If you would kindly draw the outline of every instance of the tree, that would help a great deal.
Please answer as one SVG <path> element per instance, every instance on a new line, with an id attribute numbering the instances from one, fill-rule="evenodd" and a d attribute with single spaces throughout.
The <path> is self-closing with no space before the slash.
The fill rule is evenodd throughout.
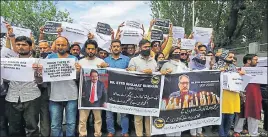
<path id="1" fill-rule="evenodd" d="M 39 35 L 39 28 L 44 25 L 46 21 L 56 21 L 60 22 L 62 21 L 66 22 L 70 22 L 74 21 L 69 17 L 69 13 L 70 12 L 57 10 L 56 5 L 57 4 L 52 1 L 39 1 L 36 0 L 32 1 L 1 1 L 1 16 L 3 16 L 7 22 L 14 26 L 31 29 L 33 34 L 35 38 L 35 40 L 37 40 Z M 48 40 L 53 40 L 54 36 L 47 37 Z"/>
<path id="2" fill-rule="evenodd" d="M 204 27 L 213 28 L 214 32 L 214 41 L 218 47 L 232 48 L 234 47 L 247 46 L 249 43 L 258 41 L 267 42 L 267 5 L 268 1 L 242 0 L 232 0 L 228 1 L 216 0 L 211 1 L 194 1 L 195 11 L 195 26 L 200 27 Z M 152 16 L 155 18 L 159 18 L 170 19 L 175 26 L 180 26 L 185 28 L 187 34 L 190 34 L 192 30 L 192 6 L 193 1 L 151 1 L 150 4 L 152 12 Z"/>

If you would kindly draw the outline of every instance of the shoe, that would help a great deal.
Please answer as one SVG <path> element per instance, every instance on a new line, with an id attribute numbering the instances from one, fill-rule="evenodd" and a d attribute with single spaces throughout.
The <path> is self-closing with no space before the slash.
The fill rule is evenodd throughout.
<path id="1" fill-rule="evenodd" d="M 121 135 L 124 137 L 129 137 L 129 134 L 127 133 L 125 134 Z"/>
<path id="2" fill-rule="evenodd" d="M 240 133 L 244 135 L 249 134 L 248 130 L 244 130 Z"/>
<path id="3" fill-rule="evenodd" d="M 115 135 L 112 133 L 108 133 L 107 137 L 113 137 Z"/>
<path id="4" fill-rule="evenodd" d="M 197 137 L 204 137 L 204 134 L 202 133 L 197 133 Z"/>
<path id="5" fill-rule="evenodd" d="M 240 134 L 236 132 L 233 134 L 233 137 L 240 137 Z"/>

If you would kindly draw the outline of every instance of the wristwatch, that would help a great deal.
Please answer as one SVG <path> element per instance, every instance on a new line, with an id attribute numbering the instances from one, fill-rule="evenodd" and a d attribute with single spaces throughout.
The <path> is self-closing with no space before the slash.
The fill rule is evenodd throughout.
<path id="1" fill-rule="evenodd" d="M 8 35 L 10 36 L 8 37 L 15 37 L 15 34 L 13 33 Z"/>

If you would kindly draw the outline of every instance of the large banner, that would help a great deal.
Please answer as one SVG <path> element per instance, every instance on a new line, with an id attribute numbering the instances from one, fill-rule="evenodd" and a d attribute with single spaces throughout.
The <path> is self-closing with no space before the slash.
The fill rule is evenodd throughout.
<path id="1" fill-rule="evenodd" d="M 161 75 L 150 75 L 140 74 L 129 72 L 120 69 L 100 69 L 82 68 L 80 80 L 79 99 L 79 109 L 102 109 L 114 112 L 124 113 L 137 115 L 148 116 L 159 116 L 160 110 L 160 99 L 162 94 L 161 81 L 163 85 L 163 79 Z M 94 83 L 96 83 L 94 87 Z"/>
<path id="2" fill-rule="evenodd" d="M 220 71 L 197 71 L 195 72 L 180 73 L 174 74 L 170 74 L 165 76 L 164 89 L 162 98 L 161 109 L 159 117 L 152 117 L 152 135 L 174 133 L 174 132 L 183 131 L 210 125 L 220 125 L 221 121 L 221 115 L 220 104 L 221 94 Z"/>

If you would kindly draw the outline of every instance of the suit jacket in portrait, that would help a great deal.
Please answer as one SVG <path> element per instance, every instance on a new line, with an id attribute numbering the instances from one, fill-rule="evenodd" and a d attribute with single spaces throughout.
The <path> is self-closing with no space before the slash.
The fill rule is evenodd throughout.
<path id="1" fill-rule="evenodd" d="M 96 84 L 97 90 L 97 92 L 96 90 L 98 100 L 96 101 L 92 104 L 89 100 L 91 92 L 91 80 L 85 80 L 83 81 L 82 92 L 82 98 L 81 107 L 102 107 L 105 102 L 106 102 L 107 94 L 105 88 L 104 83 L 100 81 L 97 81 L 97 86 Z"/>

